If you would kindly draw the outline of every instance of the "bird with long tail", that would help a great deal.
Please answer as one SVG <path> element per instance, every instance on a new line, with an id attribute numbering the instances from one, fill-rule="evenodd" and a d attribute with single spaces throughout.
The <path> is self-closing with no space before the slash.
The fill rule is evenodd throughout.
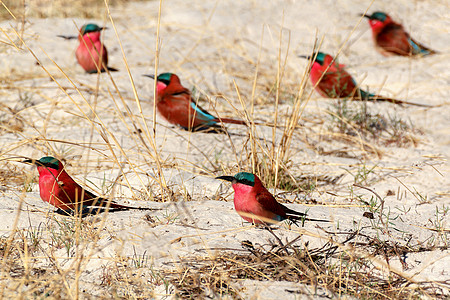
<path id="1" fill-rule="evenodd" d="M 182 86 L 179 78 L 176 74 L 170 73 L 163 73 L 156 77 L 153 75 L 143 75 L 157 80 L 156 91 L 156 107 L 161 116 L 170 123 L 181 127 L 186 130 L 194 132 L 199 131 L 211 133 L 224 133 L 226 132 L 221 125 L 223 123 L 246 125 L 246 121 L 227 118 L 215 117 L 197 104 L 192 98 L 190 90 Z"/>
<path id="2" fill-rule="evenodd" d="M 330 222 L 326 220 L 312 219 L 307 217 L 305 213 L 301 213 L 293 210 L 276 201 L 274 197 L 264 186 L 258 176 L 247 172 L 240 172 L 233 176 L 220 176 L 215 178 L 231 182 L 235 193 L 234 196 L 234 207 L 238 214 L 246 221 L 256 224 L 266 224 L 266 221 L 280 222 L 287 219 L 294 222 L 299 221 L 303 222 L 305 221 Z"/>
<path id="3" fill-rule="evenodd" d="M 310 56 L 302 55 L 301 57 L 312 61 L 310 75 L 310 79 L 317 92 L 322 96 L 328 98 L 347 98 L 360 101 L 365 100 L 367 101 L 388 102 L 396 104 L 405 104 L 423 107 L 431 107 L 430 105 L 420 104 L 386 97 L 370 93 L 359 88 L 356 82 L 350 74 L 345 70 L 343 65 L 337 63 L 337 61 L 330 55 L 320 52 L 318 52 Z"/>
<path id="4" fill-rule="evenodd" d="M 383 12 L 375 12 L 370 15 L 362 14 L 363 17 L 368 18 L 369 23 L 372 30 L 373 40 L 377 50 L 384 56 L 390 56 L 394 55 L 405 56 L 423 56 L 437 53 L 437 52 L 419 43 L 410 37 L 409 33 L 405 31 L 404 27 L 401 24 L 394 22 L 390 16 Z"/>
<path id="5" fill-rule="evenodd" d="M 106 48 L 103 44 L 100 39 L 101 31 L 107 28 L 105 27 L 99 27 L 97 24 L 89 23 L 82 26 L 78 35 L 79 45 L 76 50 L 75 54 L 78 62 L 84 70 L 88 73 L 94 73 L 105 72 L 107 68 L 110 71 L 118 71 L 114 68 L 108 67 L 108 53 Z M 57 35 L 65 39 L 74 39 L 78 37 L 72 36 Z"/>
<path id="6" fill-rule="evenodd" d="M 107 210 L 111 212 L 115 211 L 132 210 L 154 210 L 150 208 L 141 208 L 122 205 L 107 199 L 97 196 L 78 185 L 66 171 L 62 163 L 58 159 L 48 156 L 37 160 L 29 159 L 22 162 L 25 163 L 36 165 L 39 173 L 39 187 L 41 199 L 57 208 L 57 213 L 65 215 L 73 215 L 77 212 L 81 212 L 82 216 L 103 212 Z"/>

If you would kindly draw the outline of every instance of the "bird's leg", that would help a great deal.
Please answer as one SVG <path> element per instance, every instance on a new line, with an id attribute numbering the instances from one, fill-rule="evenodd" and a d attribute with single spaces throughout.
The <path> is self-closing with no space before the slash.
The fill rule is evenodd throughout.
<path id="1" fill-rule="evenodd" d="M 280 245 L 281 249 L 282 249 L 287 253 L 285 254 L 290 255 L 286 247 L 281 240 L 273 231 L 270 227 L 270 226 L 265 223 L 263 223 L 265 227 L 276 239 Z"/>

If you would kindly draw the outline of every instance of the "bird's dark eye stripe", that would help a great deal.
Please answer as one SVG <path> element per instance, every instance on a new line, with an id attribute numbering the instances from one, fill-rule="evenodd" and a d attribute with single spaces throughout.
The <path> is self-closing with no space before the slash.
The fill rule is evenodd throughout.
<path id="1" fill-rule="evenodd" d="M 58 165 L 56 165 L 53 163 L 44 163 L 44 166 L 48 168 L 52 168 L 58 170 Z"/>
<path id="2" fill-rule="evenodd" d="M 238 182 L 246 185 L 253 186 L 254 186 L 254 182 L 250 181 L 246 179 L 240 179 L 242 180 L 238 180 Z"/>
<path id="3" fill-rule="evenodd" d="M 170 84 L 170 80 L 158 79 L 158 81 L 160 81 L 164 83 L 165 85 L 169 85 Z"/>

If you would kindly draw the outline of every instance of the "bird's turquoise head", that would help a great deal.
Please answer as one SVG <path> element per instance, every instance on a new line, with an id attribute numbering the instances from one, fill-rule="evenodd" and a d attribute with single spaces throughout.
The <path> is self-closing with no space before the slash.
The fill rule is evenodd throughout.
<path id="1" fill-rule="evenodd" d="M 93 23 L 89 23 L 84 25 L 83 25 L 81 29 L 80 30 L 81 35 L 83 35 L 87 33 L 94 32 L 98 32 L 104 29 L 107 29 L 104 27 L 100 27 L 97 25 Z"/>
<path id="2" fill-rule="evenodd" d="M 237 181 L 237 182 L 248 185 L 253 186 L 254 186 L 255 182 L 255 175 L 251 173 L 245 172 L 239 172 L 241 173 L 237 173 L 234 177 Z"/>
<path id="3" fill-rule="evenodd" d="M 168 85 L 170 84 L 173 73 L 164 73 L 160 74 L 157 78 L 157 81 L 163 82 L 164 84 Z"/>
<path id="4" fill-rule="evenodd" d="M 371 20 L 377 20 L 381 22 L 384 22 L 387 18 L 387 14 L 383 12 L 375 12 L 371 15 L 364 15 L 364 17 L 369 18 Z"/>
<path id="5" fill-rule="evenodd" d="M 42 157 L 42 158 L 38 160 L 30 159 L 23 161 L 25 163 L 30 163 L 35 165 L 54 169 L 59 170 L 61 164 L 59 160 L 53 157 L 49 156 L 45 157 Z"/>
<path id="6" fill-rule="evenodd" d="M 255 175 L 251 173 L 245 172 L 240 172 L 233 176 L 222 176 L 216 177 L 216 179 L 220 179 L 232 182 L 233 184 L 238 183 L 247 185 L 253 187 L 255 184 Z"/>
<path id="7" fill-rule="evenodd" d="M 315 62 L 318 62 L 320 65 L 324 65 L 323 64 L 325 60 L 325 58 L 327 54 L 321 52 L 317 52 L 317 55 L 315 55 Z"/>

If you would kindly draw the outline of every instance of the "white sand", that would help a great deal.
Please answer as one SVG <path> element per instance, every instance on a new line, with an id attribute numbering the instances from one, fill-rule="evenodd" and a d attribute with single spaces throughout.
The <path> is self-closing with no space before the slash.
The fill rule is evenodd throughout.
<path id="1" fill-rule="evenodd" d="M 296 56 L 311 53 L 315 37 L 324 38 L 321 50 L 334 55 L 350 34 L 349 43 L 343 47 L 339 59 L 362 86 L 380 94 L 414 102 L 441 106 L 431 109 L 385 104 L 368 104 L 369 110 L 410 121 L 422 134 L 416 132 L 417 146 L 399 147 L 374 144 L 384 154 L 380 157 L 362 151 L 360 146 L 333 140 L 329 134 L 327 110 L 333 103 L 314 92 L 299 122 L 305 126 L 296 132 L 290 151 L 291 164 L 288 170 L 296 176 L 345 175 L 336 183 L 318 187 L 307 199 L 316 199 L 321 205 L 292 204 L 288 207 L 301 211 L 308 209 L 310 217 L 332 219 L 330 224 L 319 224 L 329 231 L 348 232 L 361 227 L 365 234 L 405 244 L 434 243 L 438 246 L 448 246 L 450 196 L 450 122 L 449 21 L 448 4 L 444 1 L 376 1 L 368 12 L 379 10 L 390 12 L 394 20 L 401 21 L 415 39 L 442 53 L 419 59 L 380 56 L 373 47 L 369 27 L 365 19 L 352 31 L 368 4 L 360 1 L 266 1 L 263 6 L 260 1 L 172 1 L 164 2 L 161 23 L 159 72 L 172 72 L 179 75 L 184 86 L 202 91 L 208 95 L 223 94 L 239 110 L 243 111 L 233 83 L 235 79 L 245 105 L 249 108 L 262 31 L 264 32 L 255 97 L 255 120 L 273 123 L 275 93 L 268 91 L 275 86 L 280 27 L 283 27 L 281 57 L 288 55 L 281 85 L 286 94 L 295 95 L 308 62 Z M 254 244 L 267 245 L 274 238 L 270 233 L 243 223 L 232 207 L 232 191 L 228 184 L 212 179 L 220 174 L 232 175 L 238 171 L 237 164 L 248 166 L 244 137 L 231 135 L 237 156 L 226 135 L 190 134 L 170 125 L 158 116 L 156 145 L 164 164 L 164 177 L 178 202 L 158 203 L 147 200 L 159 199 L 161 190 L 153 178 L 157 172 L 152 150 L 148 151 L 135 133 L 129 118 L 121 119 L 125 109 L 106 74 L 100 76 L 98 100 L 84 88 L 96 89 L 97 76 L 85 74 L 73 57 L 77 42 L 58 39 L 57 34 L 76 34 L 76 27 L 90 21 L 110 27 L 104 34 L 104 41 L 109 51 L 110 66 L 121 69 L 112 75 L 129 108 L 135 115 L 140 128 L 144 130 L 117 38 L 110 22 L 77 19 L 31 19 L 26 23 L 23 40 L 62 87 L 67 87 L 68 97 L 49 78 L 26 48 L 19 50 L 0 43 L 1 104 L 20 111 L 24 131 L 19 133 L 0 132 L 0 158 L 22 155 L 37 158 L 47 155 L 66 157 L 69 173 L 98 193 L 106 194 L 115 180 L 114 197 L 118 202 L 162 209 L 149 214 L 157 220 L 154 225 L 144 219 L 145 213 L 132 211 L 109 214 L 97 244 L 86 242 L 86 248 L 95 250 L 94 259 L 87 264 L 82 274 L 81 284 L 101 293 L 98 285 L 103 267 L 110 257 L 148 254 L 154 267 L 175 268 L 179 259 L 198 255 L 211 256 L 224 247 L 242 252 L 241 241 L 250 240 Z M 121 9 L 112 9 L 112 14 L 139 97 L 148 126 L 152 126 L 153 81 L 140 75 L 154 73 L 154 56 L 158 2 L 134 2 Z M 54 210 L 41 201 L 35 183 L 32 192 L 21 192 L 22 187 L 7 183 L 0 195 L 1 234 L 10 235 L 20 198 L 24 200 L 17 228 L 32 228 L 54 222 L 47 212 Z M 405 270 L 395 257 L 390 259 L 391 266 L 417 281 L 448 280 L 450 269 L 449 250 L 437 250 L 407 254 Z M 364 165 L 375 170 L 364 184 L 384 198 L 390 189 L 395 195 L 386 197 L 384 212 L 390 214 L 389 230 L 376 229 L 380 222 L 361 217 L 365 210 L 358 201 L 349 202 L 353 176 Z M 285 290 L 301 290 L 314 296 L 314 288 L 297 284 L 245 281 L 234 284 L 243 287 L 242 296 L 249 299 L 294 298 L 299 296 Z M 310 247 L 319 246 L 326 242 L 327 234 L 311 221 L 304 228 L 280 229 L 276 231 L 282 240 L 295 238 L 303 229 L 308 232 L 297 244 L 310 242 Z M 222 116 L 242 118 L 222 97 L 215 104 L 202 103 L 203 107 Z M 98 117 L 109 131 L 104 133 L 113 147 L 109 148 L 100 134 L 104 130 L 96 123 L 96 130 L 85 117 L 93 117 L 88 105 L 95 106 Z M 279 119 L 285 119 L 294 102 L 281 94 Z M 342 149 L 356 157 L 350 158 L 318 154 L 319 147 L 328 150 Z M 52 249 L 60 258 L 60 266 L 69 268 L 71 262 L 64 249 Z M 15 42 L 20 43 L 9 25 L 18 26 L 12 20 L 0 24 Z M 82 92 L 83 99 L 51 61 L 56 62 Z M 257 135 L 272 140 L 272 128 L 258 126 Z M 374 194 L 353 186 L 354 193 L 369 201 Z M 246 134 L 246 128 L 230 124 L 229 132 Z M 304 196 L 287 193 L 287 198 L 305 200 Z M 23 167 L 26 173 L 37 176 L 35 168 Z M 305 135 L 316 148 L 312 148 L 305 143 Z M 275 139 L 278 144 L 282 131 L 278 129 Z M 114 157 L 118 159 L 124 170 L 123 175 Z M 117 107 L 107 91 L 112 90 Z M 92 216 L 87 222 L 101 222 Z M 316 296 L 324 296 L 328 292 L 321 290 Z M 439 226 L 446 231 L 437 232 Z"/>

